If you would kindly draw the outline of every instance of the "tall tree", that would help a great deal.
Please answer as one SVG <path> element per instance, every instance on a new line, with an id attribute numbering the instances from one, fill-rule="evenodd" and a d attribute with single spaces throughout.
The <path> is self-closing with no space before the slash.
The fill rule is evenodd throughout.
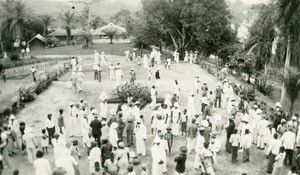
<path id="1" fill-rule="evenodd" d="M 300 28 L 300 4 L 299 0 L 278 0 L 279 18 L 278 17 L 279 26 L 283 34 L 287 41 L 286 55 L 284 67 L 284 79 L 288 79 L 290 75 L 289 71 L 290 67 L 290 64 L 294 47 L 299 40 Z M 285 83 L 283 83 L 282 87 L 281 102 L 284 103 L 286 99 L 287 93 L 287 88 Z"/>
<path id="2" fill-rule="evenodd" d="M 75 26 L 76 22 L 75 14 L 69 10 L 64 12 L 58 15 L 61 17 L 59 18 L 61 21 L 63 26 L 66 30 L 67 34 L 67 43 L 70 44 L 71 38 L 71 29 Z"/>
<path id="3" fill-rule="evenodd" d="M 111 22 L 115 24 L 126 28 L 128 34 L 131 34 L 132 28 L 132 17 L 133 19 L 131 11 L 126 9 L 122 9 L 112 17 L 110 18 L 110 22 Z"/>
<path id="4" fill-rule="evenodd" d="M 40 15 L 39 18 L 43 25 L 43 31 L 44 29 L 43 34 L 45 36 L 49 35 L 48 34 L 48 29 L 49 27 L 54 21 L 53 17 L 49 15 L 45 14 L 44 15 Z"/>
<path id="5" fill-rule="evenodd" d="M 29 22 L 32 17 L 32 12 L 26 4 L 26 0 L 25 2 L 20 0 L 13 0 L 9 1 L 6 1 L 2 3 L 2 9 L 3 9 L 1 13 L 2 17 L 4 20 L 4 25 L 10 27 L 8 28 L 12 31 L 12 35 L 14 39 L 19 38 L 20 40 L 23 36 L 24 32 L 24 27 L 23 29 L 24 24 Z"/>

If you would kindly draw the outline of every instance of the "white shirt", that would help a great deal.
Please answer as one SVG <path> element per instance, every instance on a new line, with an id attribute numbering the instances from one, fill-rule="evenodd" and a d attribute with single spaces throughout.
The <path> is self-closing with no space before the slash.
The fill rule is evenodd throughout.
<path id="1" fill-rule="evenodd" d="M 51 175 L 52 173 L 52 169 L 51 171 L 50 165 L 48 161 L 49 160 L 47 160 L 43 158 L 39 158 L 35 160 L 34 160 L 33 164 L 35 171 L 35 175 Z"/>
<path id="2" fill-rule="evenodd" d="M 252 142 L 252 138 L 251 134 L 247 134 L 243 136 L 241 137 L 243 137 L 241 145 L 241 147 L 248 149 L 251 148 Z"/>
<path id="3" fill-rule="evenodd" d="M 293 151 L 295 143 L 296 139 L 296 137 L 295 133 L 291 132 L 292 131 L 288 131 L 286 132 L 285 132 L 281 138 L 282 144 L 285 148 L 286 149 L 292 149 Z"/>
<path id="4" fill-rule="evenodd" d="M 279 154 L 280 147 L 282 146 L 282 141 L 279 139 L 272 139 L 269 146 L 268 151 L 268 153 L 272 152 L 270 153 L 277 155 Z"/>
<path id="5" fill-rule="evenodd" d="M 154 90 L 152 87 L 150 91 L 151 95 L 151 96 L 155 96 L 156 94 L 155 88 Z"/>
<path id="6" fill-rule="evenodd" d="M 147 130 L 145 125 L 144 124 L 140 124 L 138 127 L 138 125 L 136 126 L 134 131 L 136 136 L 136 140 L 140 140 L 148 138 L 147 137 Z"/>
<path id="7" fill-rule="evenodd" d="M 46 128 L 51 128 L 55 127 L 55 125 L 53 119 L 49 120 L 48 118 L 45 123 L 46 127 L 45 125 Z"/>
<path id="8" fill-rule="evenodd" d="M 91 164 L 92 162 L 93 166 L 95 162 L 101 162 L 100 157 L 101 159 L 101 151 L 99 147 L 95 147 L 93 148 L 92 148 L 90 152 L 90 156 L 88 158 L 90 161 Z"/>

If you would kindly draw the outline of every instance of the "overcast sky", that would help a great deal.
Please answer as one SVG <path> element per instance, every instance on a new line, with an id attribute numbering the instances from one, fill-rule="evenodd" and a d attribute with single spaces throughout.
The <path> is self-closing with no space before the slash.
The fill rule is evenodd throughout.
<path id="1" fill-rule="evenodd" d="M 238 0 L 246 4 L 252 4 L 265 3 L 269 1 L 270 0 Z M 239 1 L 237 0 L 229 0 L 232 2 Z"/>

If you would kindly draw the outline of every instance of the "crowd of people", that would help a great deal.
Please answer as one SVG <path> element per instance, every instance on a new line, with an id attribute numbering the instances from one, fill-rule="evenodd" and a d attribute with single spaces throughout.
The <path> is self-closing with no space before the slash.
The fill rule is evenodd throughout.
<path id="1" fill-rule="evenodd" d="M 151 149 L 152 167 L 151 171 L 153 175 L 161 175 L 168 172 L 167 163 L 171 161 L 176 162 L 175 174 L 186 174 L 186 161 L 195 156 L 193 166 L 199 174 L 216 175 L 215 168 L 222 165 L 218 160 L 222 145 L 231 157 L 232 163 L 238 162 L 238 152 L 242 152 L 242 162 L 246 163 L 252 160 L 251 153 L 252 147 L 256 147 L 268 157 L 268 166 L 265 171 L 274 175 L 282 175 L 284 166 L 292 165 L 290 175 L 294 175 L 300 168 L 300 156 L 296 152 L 300 144 L 299 115 L 295 114 L 289 118 L 285 116 L 280 103 L 275 104 L 276 109 L 271 109 L 264 104 L 257 102 L 253 103 L 236 95 L 230 82 L 226 79 L 219 83 L 216 89 L 212 89 L 208 83 L 202 80 L 200 75 L 195 77 L 194 89 L 190 93 L 187 104 L 183 104 L 180 82 L 175 80 L 170 94 L 166 94 L 164 103 L 156 103 L 160 77 L 159 68 L 155 73 L 156 84 L 151 87 L 151 101 L 150 107 L 153 111 L 150 116 L 145 116 L 141 110 L 139 101 L 133 101 L 131 93 L 128 97 L 127 103 L 120 103 L 117 109 L 109 109 L 107 102 L 109 98 L 104 90 L 99 97 L 100 113 L 96 110 L 94 105 L 89 104 L 87 99 L 81 99 L 77 102 L 70 102 L 67 113 L 61 108 L 53 114 L 48 114 L 45 121 L 45 126 L 37 136 L 30 124 L 18 122 L 13 114 L 10 115 L 9 121 L 1 130 L 0 148 L 1 152 L 1 169 L 10 166 L 9 159 L 15 155 L 16 148 L 20 148 L 23 153 L 27 153 L 29 163 L 33 165 L 36 175 L 58 175 L 65 174 L 70 175 L 87 174 L 96 175 L 100 174 L 115 175 L 134 175 L 141 171 L 142 175 L 151 174 L 144 162 L 147 155 L 146 146 L 149 138 L 153 138 Z M 71 81 L 75 92 L 81 92 L 84 75 L 82 71 L 82 58 L 73 57 L 71 61 L 73 71 Z M 119 86 L 123 77 L 120 62 L 110 65 L 106 70 L 110 72 L 109 80 L 115 80 Z M 181 136 L 186 142 L 185 146 L 180 147 L 179 153 L 174 160 L 168 160 L 173 151 L 174 140 Z M 94 54 L 95 65 L 106 66 L 106 59 L 103 51 L 101 57 L 96 50 Z M 55 168 L 51 168 L 49 162 L 43 155 L 49 154 L 49 146 L 53 147 L 53 153 Z M 79 165 L 84 157 L 89 163 L 89 172 L 80 172 Z M 136 72 L 131 68 L 129 83 L 136 83 Z M 145 69 L 156 66 L 148 61 L 143 61 Z M 101 70 L 99 79 L 99 72 L 97 67 L 94 79 L 101 81 Z M 225 143 L 221 138 L 224 129 L 226 133 Z M 145 117 L 151 117 L 150 123 L 146 122 Z M 155 64 L 162 64 L 157 59 Z M 178 56 L 175 50 L 174 59 Z M 201 106 L 196 106 L 198 100 Z M 220 112 L 222 107 L 224 112 Z M 83 146 L 84 150 L 80 150 Z"/>

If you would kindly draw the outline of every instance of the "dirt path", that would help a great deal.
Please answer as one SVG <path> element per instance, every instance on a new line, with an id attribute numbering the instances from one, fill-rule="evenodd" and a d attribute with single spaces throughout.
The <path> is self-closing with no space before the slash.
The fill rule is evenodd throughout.
<path id="1" fill-rule="evenodd" d="M 67 114 L 68 110 L 68 105 L 70 101 L 78 102 L 81 97 L 87 101 L 99 111 L 99 102 L 98 97 L 103 90 L 107 92 L 109 97 L 113 96 L 112 91 L 116 83 L 109 80 L 109 74 L 108 70 L 104 70 L 102 74 L 103 80 L 101 83 L 93 80 L 93 72 L 89 71 L 85 72 L 86 78 L 84 82 L 84 91 L 80 94 L 74 94 L 71 90 L 69 79 L 70 72 L 63 76 L 60 81 L 54 82 L 52 86 L 38 97 L 35 101 L 31 103 L 16 116 L 19 121 L 25 121 L 29 125 L 33 125 L 35 134 L 40 135 L 40 131 L 44 126 L 43 121 L 45 120 L 48 113 L 52 113 L 54 117 L 57 116 L 58 109 L 63 108 Z M 174 80 L 177 79 L 181 88 L 180 97 L 181 109 L 186 107 L 188 97 L 194 89 L 194 76 L 199 75 L 202 82 L 207 81 L 210 90 L 214 90 L 217 86 L 218 80 L 197 65 L 183 64 L 178 64 L 172 65 L 171 70 L 165 70 L 163 65 L 157 66 L 161 71 L 161 86 L 158 90 L 159 95 L 172 94 L 173 90 Z M 241 163 L 241 153 L 239 153 L 238 162 L 232 166 L 231 161 L 231 156 L 224 152 L 225 136 L 224 132 L 220 138 L 222 143 L 222 149 L 218 157 L 218 163 L 216 174 L 229 175 L 239 175 L 243 173 L 258 175 L 266 175 L 266 169 L 267 161 L 263 151 L 257 149 L 253 146 L 249 163 Z M 131 67 L 134 67 L 137 73 L 137 81 L 149 85 L 155 84 L 153 79 L 151 82 L 146 81 L 147 73 L 142 67 L 132 63 L 125 62 L 123 57 L 109 55 L 108 58 L 110 62 L 114 62 L 120 61 L 122 66 L 124 80 L 129 80 L 129 74 Z M 21 156 L 19 153 L 11 159 L 13 168 L 19 168 L 22 175 L 32 175 L 33 169 L 26 159 L 26 156 Z M 178 154 L 179 147 L 186 144 L 186 139 L 180 136 L 175 138 L 172 157 L 168 157 L 167 166 L 169 171 L 166 175 L 174 175 L 174 157 Z M 150 149 L 153 144 L 153 136 L 147 137 L 147 156 L 141 159 L 142 163 L 147 163 L 149 172 L 151 172 L 151 165 L 152 161 L 150 153 Z M 199 172 L 194 170 L 193 165 L 195 153 L 188 155 L 187 166 L 187 170 L 186 174 L 191 175 L 199 175 Z M 141 112 L 145 117 L 145 122 L 149 132 L 150 129 L 150 116 L 153 111 L 146 106 Z M 80 161 L 80 168 L 81 172 L 88 172 L 88 163 L 84 152 L 83 157 Z M 51 162 L 51 166 L 54 167 L 53 158 L 53 151 L 50 147 L 50 152 L 45 156 Z M 86 61 L 83 69 L 90 69 L 92 65 L 92 61 Z M 217 113 L 224 114 L 224 109 L 214 109 L 212 113 Z M 197 111 L 200 111 L 199 97 L 197 95 Z M 11 174 L 12 169 L 4 170 L 4 174 Z M 115 109 L 117 105 L 109 105 L 110 109 Z M 140 168 L 137 168 L 137 175 L 140 171 Z M 227 120 L 225 114 L 223 120 Z M 136 150 L 133 146 L 130 150 Z M 82 153 L 85 150 L 81 149 Z"/>

